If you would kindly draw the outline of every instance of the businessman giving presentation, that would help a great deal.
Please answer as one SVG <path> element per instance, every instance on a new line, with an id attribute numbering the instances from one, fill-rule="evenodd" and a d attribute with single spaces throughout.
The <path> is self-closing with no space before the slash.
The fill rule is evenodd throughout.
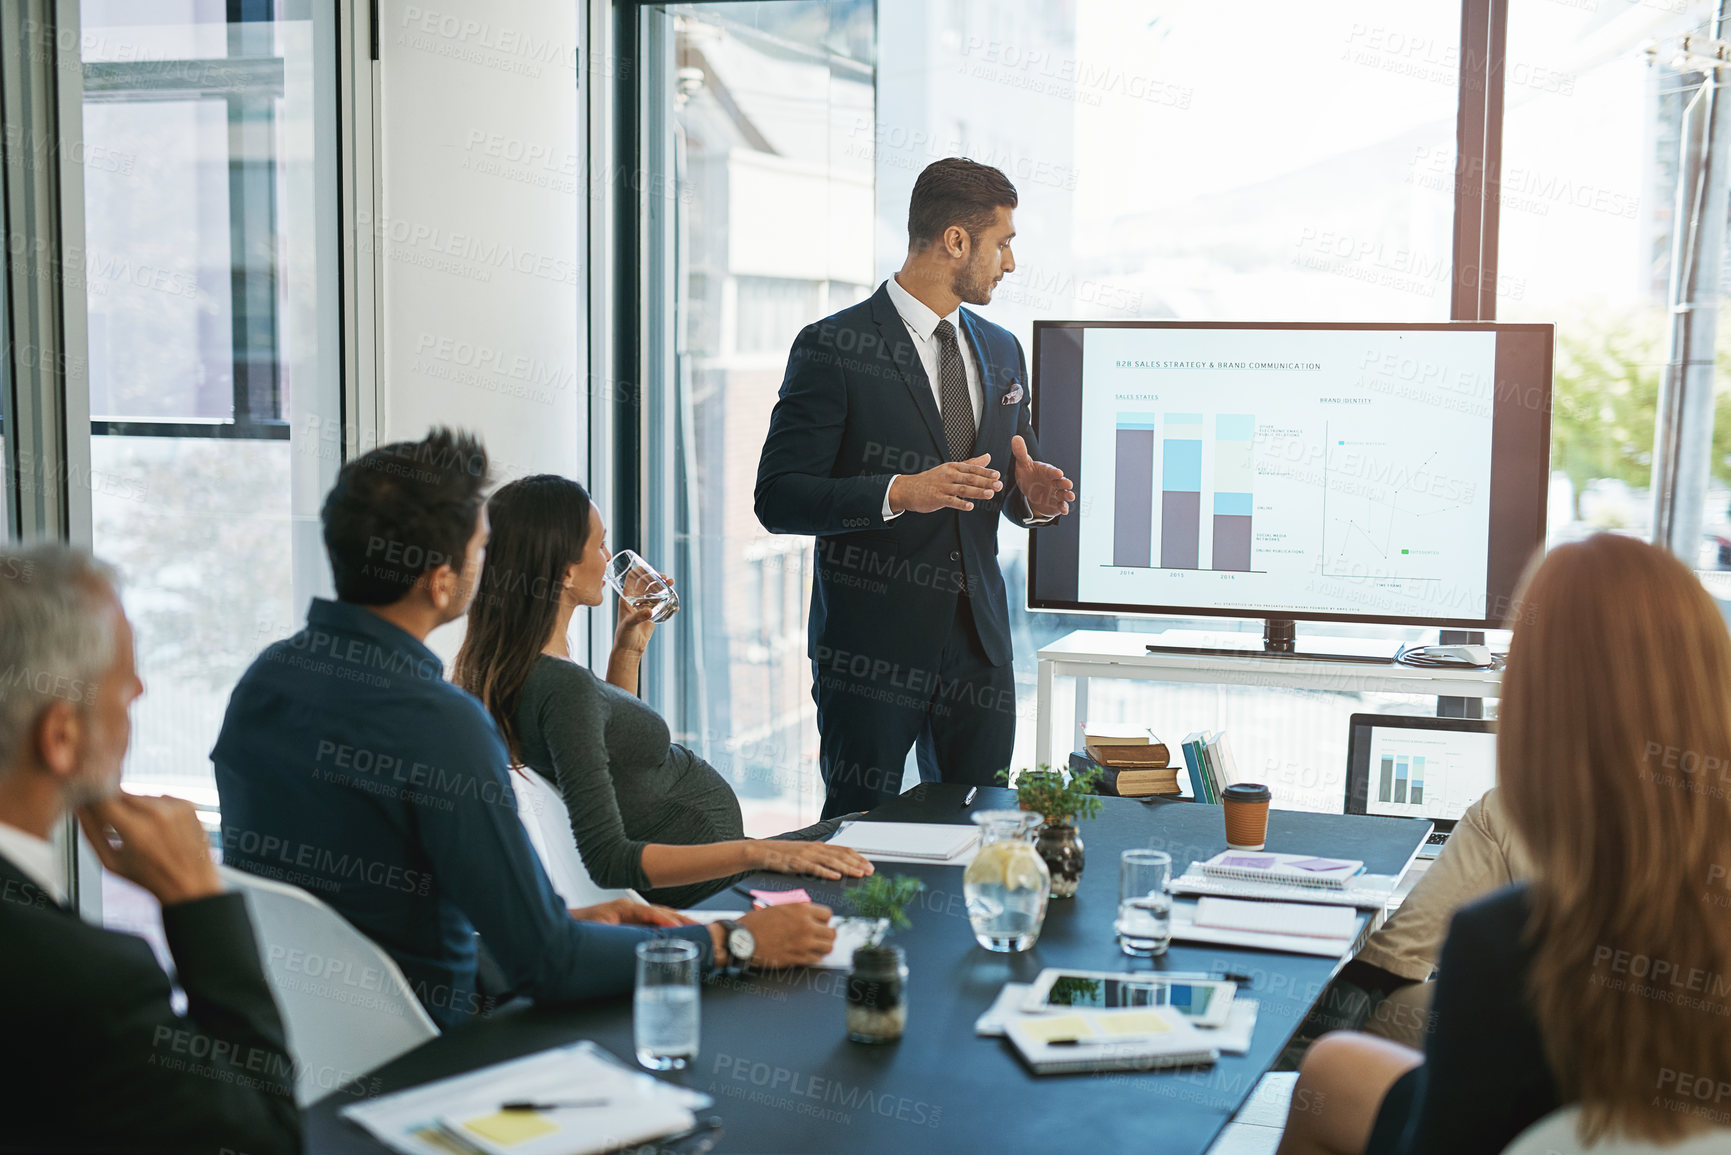
<path id="1" fill-rule="evenodd" d="M 816 535 L 816 576 L 808 631 L 826 796 L 824 818 L 870 808 L 898 793 L 907 751 L 916 744 L 921 780 L 988 784 L 1010 762 L 1015 732 L 1015 697 L 1006 593 L 997 558 L 997 516 L 1037 526 L 1068 512 L 1075 490 L 1060 468 L 1038 461 L 1025 356 L 1015 336 L 960 306 L 987 304 L 998 281 L 1015 267 L 1011 249 L 1016 189 L 998 169 L 953 157 L 934 163 L 917 177 L 909 207 L 909 249 L 903 267 L 868 299 L 803 329 L 794 342 L 760 461 L 755 493 L 756 516 L 770 532 Z"/>

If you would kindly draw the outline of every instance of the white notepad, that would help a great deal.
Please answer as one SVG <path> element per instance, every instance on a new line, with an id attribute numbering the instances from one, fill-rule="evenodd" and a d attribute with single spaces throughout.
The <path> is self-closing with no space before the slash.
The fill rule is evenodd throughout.
<path id="1" fill-rule="evenodd" d="M 1035 1074 L 1047 1074 L 1115 1070 L 1150 1070 L 1164 1067 L 1213 1064 L 1219 1053 L 1201 1032 L 1170 1007 L 1143 1008 L 1013 1016 L 1005 1019 L 1005 1034 Z"/>
<path id="2" fill-rule="evenodd" d="M 980 836 L 978 827 L 971 825 L 883 822 L 850 822 L 829 840 L 830 844 L 852 848 L 869 859 L 877 859 L 945 863 L 957 860 L 977 844 Z"/>
<path id="3" fill-rule="evenodd" d="M 711 1097 L 661 1081 L 627 1066 L 591 1041 L 574 1043 L 341 1108 L 339 1112 L 401 1155 L 441 1155 L 454 1149 L 448 1132 L 455 1131 L 469 1149 L 518 1155 L 586 1155 L 689 1129 L 695 1121 L 693 1110 L 712 1105 Z M 503 1113 L 499 1104 L 518 1098 L 544 1102 L 605 1100 L 605 1106 Z"/>
<path id="4" fill-rule="evenodd" d="M 1216 897 L 1204 897 L 1198 900 L 1194 924 L 1201 927 L 1346 941 L 1350 941 L 1357 927 L 1357 912 L 1352 908 L 1334 905 L 1249 901 Z"/>
<path id="5" fill-rule="evenodd" d="M 1172 938 L 1178 942 L 1203 943 L 1334 958 L 1344 957 L 1352 948 L 1353 940 L 1329 939 L 1198 926 L 1194 922 L 1196 907 L 1192 903 L 1178 902 L 1172 906 Z"/>
<path id="6" fill-rule="evenodd" d="M 1345 906 L 1368 910 L 1383 909 L 1393 898 L 1398 884 L 1394 876 L 1362 874 L 1350 879 L 1339 889 L 1304 887 L 1275 882 L 1260 882 L 1231 878 L 1211 878 L 1192 866 L 1185 874 L 1170 881 L 1168 889 L 1175 895 L 1204 895 Z"/>

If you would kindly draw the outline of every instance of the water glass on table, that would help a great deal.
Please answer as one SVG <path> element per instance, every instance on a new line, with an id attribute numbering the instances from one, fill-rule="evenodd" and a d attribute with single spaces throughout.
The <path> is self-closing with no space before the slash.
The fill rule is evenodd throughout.
<path id="1" fill-rule="evenodd" d="M 604 583 L 635 609 L 652 608 L 651 620 L 657 624 L 664 622 L 679 610 L 679 598 L 669 583 L 642 557 L 630 549 L 624 549 L 612 555 L 604 571 Z"/>
<path id="2" fill-rule="evenodd" d="M 1129 849 L 1121 853 L 1120 890 L 1116 928 L 1119 945 L 1123 953 L 1136 957 L 1152 957 L 1165 953 L 1171 938 L 1171 898 L 1166 888 L 1170 876 L 1171 858 L 1166 852 L 1144 849 Z"/>
<path id="3" fill-rule="evenodd" d="M 699 952 L 697 944 L 683 939 L 653 939 L 636 944 L 636 978 L 633 1021 L 635 1054 L 640 1065 L 650 1070 L 684 1069 L 697 1055 L 699 1047 Z"/>

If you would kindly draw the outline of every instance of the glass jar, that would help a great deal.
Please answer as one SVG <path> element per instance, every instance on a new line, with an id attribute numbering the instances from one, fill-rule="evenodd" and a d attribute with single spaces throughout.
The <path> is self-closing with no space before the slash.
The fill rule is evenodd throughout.
<path id="1" fill-rule="evenodd" d="M 898 946 L 876 945 L 857 948 L 853 956 L 853 968 L 846 987 L 846 1022 L 849 1039 L 857 1042 L 878 1043 L 898 1040 L 904 1032 L 907 1012 L 906 993 L 908 971 L 903 950 Z"/>
<path id="2" fill-rule="evenodd" d="M 1076 826 L 1068 823 L 1047 825 L 1039 832 L 1035 845 L 1051 876 L 1051 893 L 1054 898 L 1074 897 L 1079 885 L 1085 865 L 1085 848 Z"/>
<path id="3" fill-rule="evenodd" d="M 1044 820 L 1040 814 L 1015 809 L 977 812 L 972 819 L 982 827 L 982 846 L 964 874 L 964 894 L 974 935 L 982 947 L 995 952 L 1019 952 L 1033 947 L 1043 926 L 1051 887 L 1050 871 L 1033 845 L 1033 836 Z"/>

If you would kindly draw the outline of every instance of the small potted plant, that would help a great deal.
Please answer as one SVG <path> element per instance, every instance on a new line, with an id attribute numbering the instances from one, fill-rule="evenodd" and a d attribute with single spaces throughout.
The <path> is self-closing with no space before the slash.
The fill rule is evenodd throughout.
<path id="1" fill-rule="evenodd" d="M 1075 824 L 1075 820 L 1097 816 L 1102 802 L 1094 791 L 1100 772 L 1094 768 L 1069 774 L 1043 766 L 1038 769 L 1021 771 L 1012 781 L 1008 770 L 1000 771 L 999 780 L 1016 788 L 1020 808 L 1043 815 L 1045 822 L 1034 844 L 1051 873 L 1051 893 L 1054 898 L 1072 897 L 1077 891 L 1085 864 L 1085 848 Z"/>
<path id="2" fill-rule="evenodd" d="M 843 891 L 842 900 L 857 917 L 875 922 L 867 943 L 855 949 L 847 990 L 846 1023 L 850 1040 L 877 1044 L 901 1038 L 906 1024 L 906 986 L 908 970 L 902 948 L 881 942 L 893 929 L 905 929 L 911 925 L 904 908 L 926 887 L 922 880 L 911 876 L 875 874 Z"/>

